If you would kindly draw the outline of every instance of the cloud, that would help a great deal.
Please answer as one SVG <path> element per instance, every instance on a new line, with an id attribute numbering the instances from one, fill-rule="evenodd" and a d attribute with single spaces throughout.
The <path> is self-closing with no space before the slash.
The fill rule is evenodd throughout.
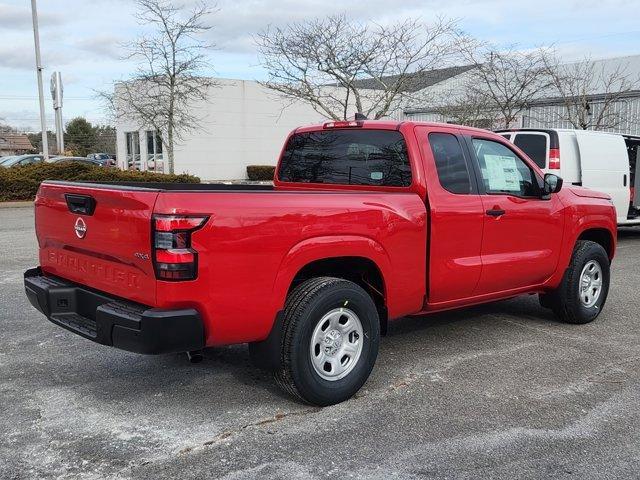
<path id="1" fill-rule="evenodd" d="M 0 29 L 9 29 L 20 30 L 28 28 L 32 29 L 32 15 L 30 7 L 14 5 L 5 3 L 0 3 Z M 65 17 L 60 14 L 47 12 L 39 12 L 38 17 L 39 28 L 46 28 L 50 26 L 56 26 L 66 23 Z"/>
<path id="2" fill-rule="evenodd" d="M 40 131 L 39 124 L 40 126 L 39 114 L 37 107 L 37 100 L 35 99 L 30 103 L 35 104 L 36 108 L 18 108 L 13 110 L 7 109 L 0 110 L 0 124 L 8 124 L 16 128 L 20 131 Z M 51 129 L 54 124 L 54 115 L 52 112 L 48 112 L 45 116 L 48 128 Z"/>
<path id="3" fill-rule="evenodd" d="M 356 21 L 386 23 L 406 18 L 422 19 L 427 22 L 439 15 L 459 19 L 462 27 L 475 37 L 502 45 L 519 44 L 523 49 L 543 44 L 555 44 L 563 57 L 573 59 L 589 54 L 595 57 L 640 53 L 640 34 L 637 19 L 628 13 L 628 5 L 620 0 L 571 0 L 564 2 L 553 0 L 539 0 L 535 2 L 506 2 L 502 0 L 463 0 L 448 2 L 432 0 L 404 0 L 398 3 L 387 0 L 230 0 L 218 0 L 217 11 L 206 21 L 213 26 L 203 40 L 217 44 L 217 49 L 210 52 L 212 62 L 218 75 L 243 79 L 263 78 L 264 72 L 258 63 L 253 36 L 270 25 L 279 26 L 343 12 Z M 45 90 L 52 70 L 62 71 L 65 88 L 65 119 L 77 115 L 100 115 L 99 104 L 91 99 L 92 91 L 110 89 L 112 81 L 125 78 L 136 69 L 135 61 L 121 61 L 120 40 L 129 41 L 147 32 L 152 26 L 137 25 L 134 15 L 136 5 L 133 0 L 41 0 L 38 4 L 40 21 L 43 62 L 45 69 Z M 0 99 L 0 109 L 9 106 L 16 112 L 13 117 L 15 122 L 29 122 L 38 115 L 25 111 L 37 107 L 31 14 L 28 0 L 0 0 L 0 76 L 4 95 L 16 100 Z M 193 4 L 200 0 L 175 0 L 176 4 Z"/>
<path id="4" fill-rule="evenodd" d="M 368 21 L 374 19 L 382 22 L 405 16 L 407 12 L 420 10 L 417 15 L 427 20 L 435 17 L 434 9 L 429 5 L 437 6 L 435 0 L 406 0 L 401 3 L 394 4 L 393 15 L 385 17 L 384 12 L 388 12 L 389 0 L 353 0 L 348 3 L 336 0 L 317 0 L 243 1 L 223 0 L 218 3 L 217 9 L 208 20 L 213 26 L 208 38 L 213 41 L 219 49 L 229 52 L 251 52 L 255 50 L 253 36 L 270 25 L 283 26 L 289 23 L 307 20 L 333 14 L 345 13 L 354 20 Z"/>
<path id="5" fill-rule="evenodd" d="M 114 35 L 110 35 L 99 35 L 81 39 L 76 41 L 74 44 L 75 47 L 90 54 L 95 57 L 100 56 L 115 60 L 121 59 L 122 53 L 122 48 L 120 45 L 123 41 L 123 39 Z"/>
<path id="6" fill-rule="evenodd" d="M 6 68 L 20 70 L 35 70 L 35 54 L 33 45 L 27 43 L 19 44 L 10 42 L 7 44 L 0 44 L 0 68 Z M 46 68 L 51 65 L 55 65 L 57 67 L 67 65 L 72 61 L 72 57 L 69 53 L 47 48 L 42 50 L 43 66 Z"/>
<path id="7" fill-rule="evenodd" d="M 0 45 L 0 67 L 24 70 L 29 69 L 35 69 L 35 58 L 34 49 L 25 45 L 17 46 L 11 46 L 4 44 L 6 45 Z"/>

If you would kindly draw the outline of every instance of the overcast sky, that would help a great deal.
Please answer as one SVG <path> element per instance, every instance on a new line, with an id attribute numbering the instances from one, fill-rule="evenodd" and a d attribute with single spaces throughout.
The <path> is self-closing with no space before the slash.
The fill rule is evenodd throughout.
<path id="1" fill-rule="evenodd" d="M 279 24 L 345 11 L 354 19 L 384 23 L 403 18 L 421 18 L 426 21 L 440 15 L 459 19 L 462 28 L 474 36 L 501 45 L 518 44 L 524 48 L 553 43 L 567 61 L 589 55 L 595 58 L 640 54 L 640 0 L 541 0 L 524 2 L 488 0 L 402 0 L 262 0 L 219 0 L 217 12 L 210 19 L 213 28 L 206 39 L 218 45 L 210 54 L 215 76 L 252 80 L 264 78 L 252 45 L 252 35 L 270 24 Z M 118 59 L 123 53 L 120 44 L 134 38 L 144 29 L 134 19 L 135 5 L 134 0 L 39 0 L 38 5 L 49 129 L 53 129 L 53 113 L 48 88 L 50 75 L 55 70 L 61 70 L 65 87 L 64 121 L 81 114 L 93 122 L 101 122 L 106 118 L 93 91 L 108 89 L 113 81 L 127 78 L 136 65 Z M 38 124 L 37 92 L 30 5 L 29 0 L 0 0 L 0 122 L 9 123 L 22 129 L 36 128 Z"/>

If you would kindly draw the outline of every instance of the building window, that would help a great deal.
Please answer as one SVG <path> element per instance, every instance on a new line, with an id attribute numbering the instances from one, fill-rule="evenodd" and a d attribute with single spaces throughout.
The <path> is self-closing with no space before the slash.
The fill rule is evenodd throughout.
<path id="1" fill-rule="evenodd" d="M 126 169 L 140 170 L 140 147 L 139 132 L 136 131 L 132 132 L 125 132 L 126 152 Z"/>
<path id="2" fill-rule="evenodd" d="M 159 172 L 164 172 L 163 152 L 163 148 L 161 136 L 159 131 L 146 131 L 147 149 L 147 169 Z"/>

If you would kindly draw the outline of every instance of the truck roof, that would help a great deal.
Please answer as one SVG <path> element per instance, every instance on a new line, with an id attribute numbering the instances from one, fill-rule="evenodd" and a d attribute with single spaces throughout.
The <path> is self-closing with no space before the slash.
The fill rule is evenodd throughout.
<path id="1" fill-rule="evenodd" d="M 322 130 L 327 124 L 334 123 L 338 124 L 344 122 L 356 122 L 360 125 L 355 128 L 371 129 L 394 130 L 399 130 L 401 126 L 436 126 L 450 128 L 455 128 L 469 132 L 483 133 L 486 134 L 489 130 L 472 127 L 468 126 L 439 122 L 408 121 L 392 120 L 356 120 L 334 121 L 329 120 L 321 123 L 303 126 L 299 127 L 294 130 L 295 133 L 301 133 Z M 336 128 L 340 128 L 338 125 Z"/>

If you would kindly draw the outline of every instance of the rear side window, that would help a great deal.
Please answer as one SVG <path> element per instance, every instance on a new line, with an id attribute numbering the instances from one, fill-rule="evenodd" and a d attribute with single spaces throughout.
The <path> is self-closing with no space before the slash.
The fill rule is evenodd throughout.
<path id="1" fill-rule="evenodd" d="M 514 144 L 523 151 L 541 168 L 546 168 L 547 158 L 547 138 L 545 135 L 533 134 L 528 134 L 518 133 L 515 137 Z"/>
<path id="2" fill-rule="evenodd" d="M 385 130 L 357 130 L 329 130 L 296 134 L 292 136 L 287 144 L 280 164 L 278 176 L 281 181 L 288 182 L 406 187 L 411 184 L 411 170 L 404 138 L 400 132 Z"/>
<path id="3" fill-rule="evenodd" d="M 431 133 L 429 136 L 429 143 L 433 153 L 440 184 L 447 190 L 452 193 L 459 194 L 469 194 L 471 191 L 471 183 L 469 174 L 461 146 L 457 138 L 453 134 L 439 133 Z"/>

